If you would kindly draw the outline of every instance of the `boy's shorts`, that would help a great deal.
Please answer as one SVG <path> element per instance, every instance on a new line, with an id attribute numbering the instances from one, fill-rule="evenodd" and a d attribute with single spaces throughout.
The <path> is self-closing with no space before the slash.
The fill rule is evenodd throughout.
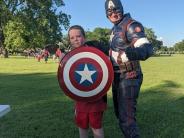
<path id="1" fill-rule="evenodd" d="M 75 121 L 78 127 L 85 129 L 87 129 L 89 126 L 90 124 L 90 127 L 96 129 L 100 129 L 102 126 L 103 110 L 102 112 L 92 112 L 88 113 L 84 112 L 75 112 Z"/>

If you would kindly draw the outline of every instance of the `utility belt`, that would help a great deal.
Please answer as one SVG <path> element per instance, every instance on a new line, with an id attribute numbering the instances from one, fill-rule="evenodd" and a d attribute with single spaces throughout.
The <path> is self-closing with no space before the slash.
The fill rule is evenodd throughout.
<path id="1" fill-rule="evenodd" d="M 115 73 L 128 74 L 127 76 L 137 76 L 137 71 L 138 72 L 142 71 L 141 70 L 140 64 L 138 60 L 134 61 L 130 61 L 124 62 L 122 61 L 121 54 L 122 54 L 121 51 L 116 53 L 115 54 L 113 58 L 112 50 L 111 48 L 110 53 L 111 61 L 113 65 L 113 68 Z M 132 74 L 136 74 L 136 75 L 132 75 Z"/>
<path id="2" fill-rule="evenodd" d="M 115 66 L 113 67 L 115 72 L 124 73 L 132 71 L 140 71 L 140 65 L 139 61 L 129 61 L 127 62 L 122 62 L 119 64 L 118 65 L 120 66 Z"/>
<path id="3" fill-rule="evenodd" d="M 140 70 L 140 65 L 139 61 L 129 61 L 127 62 L 121 62 L 119 65 L 119 66 L 121 73 L 124 73 L 132 71 L 136 71 Z"/>
<path id="4" fill-rule="evenodd" d="M 141 70 L 139 61 L 129 61 L 127 62 L 122 62 L 118 65 L 120 66 L 114 66 L 114 72 L 117 73 L 121 73 L 122 75 L 124 74 L 127 79 L 129 78 L 133 78 L 137 77 L 137 72 Z"/>

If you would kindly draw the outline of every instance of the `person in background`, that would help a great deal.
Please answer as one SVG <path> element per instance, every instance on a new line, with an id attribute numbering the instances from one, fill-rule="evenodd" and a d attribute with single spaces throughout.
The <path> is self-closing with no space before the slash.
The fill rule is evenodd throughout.
<path id="1" fill-rule="evenodd" d="M 43 51 L 43 56 L 46 64 L 48 61 L 48 59 L 50 55 L 49 51 L 47 49 L 46 47 Z"/>
<path id="2" fill-rule="evenodd" d="M 104 112 L 107 107 L 107 104 L 105 99 L 104 97 L 100 99 L 93 102 L 87 102 L 75 101 L 75 122 L 79 129 L 79 132 L 80 138 L 88 138 L 88 132 L 89 126 L 91 127 L 94 137 L 95 138 L 104 138 L 104 133 L 102 125 L 102 121 L 103 115 Z M 84 29 L 80 26 L 79 25 L 75 25 L 70 27 L 68 33 L 68 37 L 70 42 L 71 50 L 83 46 L 89 46 L 85 44 L 86 40 L 85 39 L 85 33 Z"/>
<path id="3" fill-rule="evenodd" d="M 62 61 L 61 60 L 65 54 L 63 53 L 65 52 L 61 52 L 63 51 L 59 48 L 57 48 L 55 55 L 58 60 L 58 61 Z"/>
<path id="4" fill-rule="evenodd" d="M 110 55 L 111 59 L 114 69 L 114 81 L 112 87 L 113 98 L 115 114 L 119 121 L 119 125 L 121 130 L 126 138 L 139 138 L 140 134 L 136 120 L 136 111 L 137 99 L 140 91 L 141 83 L 142 85 L 143 76 L 140 65 L 139 60 L 145 60 L 150 57 L 153 53 L 153 49 L 152 45 L 148 40 L 145 35 L 144 28 L 141 23 L 131 18 L 129 13 L 125 14 L 123 8 L 122 4 L 120 0 L 105 0 L 105 7 L 106 15 L 110 22 L 114 24 L 111 34 L 110 39 Z"/>

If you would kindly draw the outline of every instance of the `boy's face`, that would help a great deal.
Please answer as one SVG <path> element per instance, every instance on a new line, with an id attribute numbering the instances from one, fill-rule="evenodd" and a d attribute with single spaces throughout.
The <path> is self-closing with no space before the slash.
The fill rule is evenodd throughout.
<path id="1" fill-rule="evenodd" d="M 80 30 L 78 29 L 73 29 L 69 31 L 69 37 L 70 43 L 73 48 L 76 48 L 81 46 L 85 43 L 85 39 Z"/>

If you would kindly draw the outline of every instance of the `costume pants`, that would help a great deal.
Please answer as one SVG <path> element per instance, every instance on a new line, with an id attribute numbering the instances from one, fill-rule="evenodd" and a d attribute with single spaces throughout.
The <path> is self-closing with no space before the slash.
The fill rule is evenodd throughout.
<path id="1" fill-rule="evenodd" d="M 142 82 L 143 77 L 142 73 L 138 73 L 140 74 L 135 78 L 131 79 L 126 79 L 126 74 L 115 73 L 114 76 L 114 81 L 112 86 L 113 98 L 115 114 L 119 121 L 119 125 L 121 130 L 126 138 L 139 138 L 140 136 L 138 127 L 136 121 L 136 116 L 135 118 L 137 100 Z"/>

